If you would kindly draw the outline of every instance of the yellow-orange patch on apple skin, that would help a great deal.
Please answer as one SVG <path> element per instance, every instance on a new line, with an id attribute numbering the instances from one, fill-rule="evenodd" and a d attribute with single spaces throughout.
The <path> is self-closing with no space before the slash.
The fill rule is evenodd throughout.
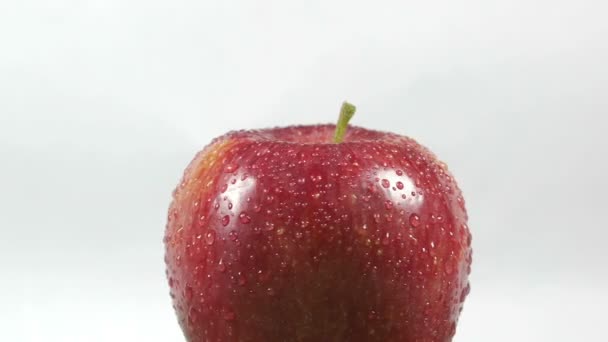
<path id="1" fill-rule="evenodd" d="M 173 200 L 169 208 L 169 216 L 166 231 L 166 242 L 172 246 L 176 246 L 176 244 L 185 244 L 182 240 L 182 233 L 184 229 L 190 229 L 197 226 L 194 221 L 201 219 L 199 213 L 207 212 L 210 205 L 213 205 L 209 202 L 202 202 L 201 198 L 208 198 L 207 194 L 212 191 L 217 184 L 225 161 L 228 154 L 237 142 L 235 139 L 227 138 L 225 139 L 219 139 L 213 142 L 197 154 L 185 170 L 181 181 L 178 187 L 173 191 Z M 173 248 L 174 252 L 180 248 Z"/>

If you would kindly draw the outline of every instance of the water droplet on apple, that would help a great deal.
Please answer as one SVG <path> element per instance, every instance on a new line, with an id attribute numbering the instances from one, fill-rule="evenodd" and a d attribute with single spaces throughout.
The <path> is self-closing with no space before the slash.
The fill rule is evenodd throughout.
<path id="1" fill-rule="evenodd" d="M 401 190 L 404 189 L 404 184 L 400 181 L 399 180 L 396 184 L 397 189 Z"/>
<path id="2" fill-rule="evenodd" d="M 188 286 L 186 286 L 184 293 L 186 300 L 189 301 L 193 298 L 193 291 L 192 287 Z"/>
<path id="3" fill-rule="evenodd" d="M 459 207 L 463 210 L 465 210 L 465 202 L 463 197 L 462 196 L 458 196 L 457 199 L 457 203 L 458 201 Z"/>
<path id="4" fill-rule="evenodd" d="M 219 272 L 223 272 L 222 273 L 226 271 L 226 266 L 223 261 L 223 259 L 220 259 L 219 263 L 218 261 L 218 265 L 217 267 Z"/>
<path id="5" fill-rule="evenodd" d="M 312 182 L 316 183 L 320 182 L 323 178 L 322 175 L 318 174 L 314 174 L 310 176 L 310 177 L 312 181 Z"/>
<path id="6" fill-rule="evenodd" d="M 385 203 L 385 206 L 386 210 L 391 210 L 393 207 L 393 202 L 389 200 L 388 199 Z"/>
<path id="7" fill-rule="evenodd" d="M 379 223 L 380 221 L 380 214 L 378 213 L 374 213 L 373 215 L 374 221 L 375 223 Z"/>
<path id="8" fill-rule="evenodd" d="M 455 335 L 456 331 L 456 324 L 455 322 L 451 322 L 449 330 L 449 336 L 452 337 Z"/>
<path id="9" fill-rule="evenodd" d="M 266 231 L 270 231 L 274 230 L 274 225 L 275 227 L 274 223 L 270 222 L 266 221 L 268 222 L 265 222 L 265 225 L 264 230 Z"/>
<path id="10" fill-rule="evenodd" d="M 228 225 L 230 221 L 230 217 L 227 215 L 226 215 L 221 218 L 221 223 L 223 226 L 227 226 Z"/>
<path id="11" fill-rule="evenodd" d="M 249 224 L 251 222 L 251 218 L 249 216 L 246 212 L 241 212 L 239 215 L 239 221 L 243 224 Z"/>
<path id="12" fill-rule="evenodd" d="M 390 186 L 390 181 L 387 179 L 382 179 L 381 181 L 381 185 L 385 188 L 389 188 Z"/>
<path id="13" fill-rule="evenodd" d="M 239 167 L 239 165 L 233 164 L 228 164 L 225 169 L 225 172 L 228 173 L 232 173 L 238 169 Z"/>
<path id="14" fill-rule="evenodd" d="M 197 316 L 198 314 L 194 306 L 189 309 L 188 316 L 188 322 L 190 325 L 194 325 L 197 321 Z"/>
<path id="15" fill-rule="evenodd" d="M 470 292 L 470 283 L 467 282 L 467 284 L 463 289 L 460 296 L 460 301 L 462 304 L 466 298 L 466 297 Z"/>
<path id="16" fill-rule="evenodd" d="M 205 236 L 205 241 L 207 245 L 213 245 L 215 241 L 216 234 L 215 231 L 211 230 L 210 232 L 209 230 Z"/>
<path id="17" fill-rule="evenodd" d="M 398 176 L 402 176 L 403 175 L 403 171 L 399 169 L 397 171 L 396 169 L 396 173 Z"/>
<path id="18" fill-rule="evenodd" d="M 444 264 L 445 265 L 444 269 L 444 273 L 449 276 L 450 275 L 454 272 L 454 264 L 451 262 L 449 261 Z"/>
<path id="19" fill-rule="evenodd" d="M 464 225 L 463 223 L 462 228 L 465 232 L 466 236 L 466 246 L 469 247 L 471 246 L 472 240 L 472 236 L 468 227 L 465 223 Z"/>
<path id="20" fill-rule="evenodd" d="M 386 232 L 382 240 L 382 245 L 386 246 L 387 245 L 390 243 L 390 233 L 388 232 Z"/>
<path id="21" fill-rule="evenodd" d="M 223 184 L 225 185 L 222 185 L 221 190 L 220 188 L 221 193 L 224 193 L 227 189 L 228 185 L 227 184 Z"/>
<path id="22" fill-rule="evenodd" d="M 414 213 L 410 215 L 409 220 L 410 223 L 412 227 L 416 228 L 417 227 L 420 225 L 420 217 L 416 214 Z"/>
<path id="23" fill-rule="evenodd" d="M 247 281 L 246 277 L 243 273 L 239 272 L 237 280 L 237 282 L 239 286 L 243 286 L 245 285 Z"/>

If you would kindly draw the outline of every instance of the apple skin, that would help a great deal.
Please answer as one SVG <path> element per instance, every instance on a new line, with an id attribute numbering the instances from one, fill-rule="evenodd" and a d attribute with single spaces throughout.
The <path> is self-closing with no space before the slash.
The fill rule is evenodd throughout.
<path id="1" fill-rule="evenodd" d="M 231 132 L 216 139 L 195 157 L 185 171 L 181 183 L 174 192 L 164 239 L 166 271 L 175 310 L 186 339 L 191 342 L 242 341 L 370 341 L 443 342 L 452 340 L 464 300 L 470 289 L 468 281 L 472 252 L 464 200 L 456 183 L 447 169 L 430 151 L 408 137 L 350 126 L 342 143 L 331 143 L 335 125 L 318 125 Z"/>

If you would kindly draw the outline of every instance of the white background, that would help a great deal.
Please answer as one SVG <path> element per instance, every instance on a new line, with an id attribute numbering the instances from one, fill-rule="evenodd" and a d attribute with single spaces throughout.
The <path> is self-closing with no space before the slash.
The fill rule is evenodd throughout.
<path id="1" fill-rule="evenodd" d="M 232 0 L 63 0 L 49 1 L 1 0 L 0 7 L 0 341 L 183 341 L 170 302 L 164 275 L 162 237 L 171 190 L 195 152 L 227 130 L 334 121 L 341 101 L 347 99 L 359 106 L 354 124 L 412 136 L 435 151 L 451 168 L 466 195 L 474 238 L 473 286 L 459 325 L 455 342 L 570 341 L 600 341 L 606 339 L 607 277 L 608 129 L 608 4 L 599 0 L 426 1 Z"/>

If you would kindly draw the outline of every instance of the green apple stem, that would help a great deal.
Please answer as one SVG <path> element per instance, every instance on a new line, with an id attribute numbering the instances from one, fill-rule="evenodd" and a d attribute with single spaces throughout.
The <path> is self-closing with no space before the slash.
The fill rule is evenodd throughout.
<path id="1" fill-rule="evenodd" d="M 334 139 L 334 143 L 341 143 L 344 139 L 347 130 L 348 124 L 351 119 L 354 115 L 356 110 L 355 106 L 345 101 L 344 101 L 341 108 L 339 117 L 335 132 Z"/>

